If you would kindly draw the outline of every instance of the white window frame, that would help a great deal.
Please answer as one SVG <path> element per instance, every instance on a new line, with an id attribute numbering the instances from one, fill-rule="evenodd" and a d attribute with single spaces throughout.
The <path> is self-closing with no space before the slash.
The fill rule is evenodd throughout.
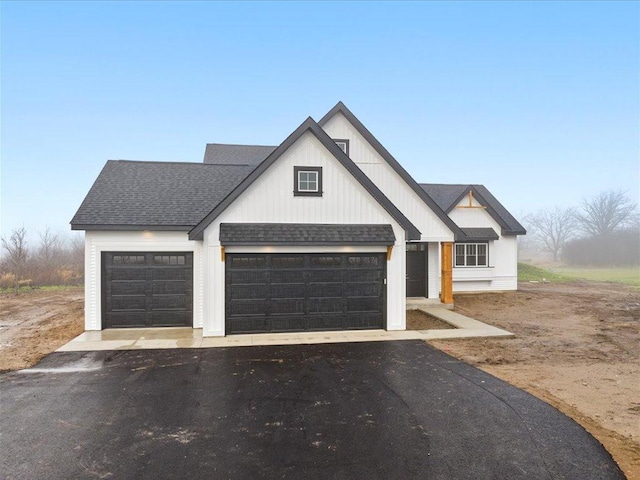
<path id="1" fill-rule="evenodd" d="M 470 243 L 454 243 L 454 249 L 453 262 L 455 268 L 485 268 L 489 266 L 489 244 L 486 242 L 472 242 Z M 464 247 L 464 254 L 459 256 L 458 252 L 458 247 Z M 486 263 L 480 264 L 478 262 L 478 257 L 484 257 Z M 484 256 L 479 253 L 480 247 L 484 247 Z M 463 258 L 463 264 L 458 264 L 458 259 L 459 257 Z M 472 263 L 468 259 L 473 259 Z"/>
<path id="2" fill-rule="evenodd" d="M 307 192 L 316 193 L 319 191 L 319 172 L 315 170 L 300 170 L 296 173 L 298 173 L 297 184 L 297 188 L 298 192 L 309 193 Z M 305 181 L 300 177 L 304 174 L 307 175 L 313 174 L 314 178 L 312 181 L 308 177 Z M 315 184 L 315 188 L 302 188 L 302 183 L 306 183 L 308 187 L 312 184 Z"/>

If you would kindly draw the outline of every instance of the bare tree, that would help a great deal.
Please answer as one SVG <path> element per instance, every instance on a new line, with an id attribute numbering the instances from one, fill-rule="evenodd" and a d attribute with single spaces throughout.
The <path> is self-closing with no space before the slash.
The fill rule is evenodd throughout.
<path id="1" fill-rule="evenodd" d="M 1 238 L 2 245 L 7 253 L 7 257 L 6 257 L 11 273 L 15 274 L 18 279 L 21 278 L 26 269 L 28 257 L 27 240 L 26 238 L 27 234 L 25 227 L 22 227 L 17 229 L 13 229 L 11 235 L 8 240 L 4 237 Z"/>
<path id="2" fill-rule="evenodd" d="M 619 191 L 610 190 L 601 193 L 589 199 L 582 200 L 581 211 L 576 213 L 576 220 L 580 229 L 586 234 L 590 236 L 607 236 L 613 234 L 617 229 L 628 226 L 637 220 L 637 205 L 631 201 L 623 191 Z"/>
<path id="3" fill-rule="evenodd" d="M 537 237 L 542 243 L 543 249 L 553 255 L 553 261 L 557 262 L 561 251 L 566 242 L 575 234 L 576 226 L 575 212 L 569 208 L 556 207 L 553 209 L 544 209 L 526 217 L 526 221 L 533 231 L 533 235 Z"/>
<path id="4" fill-rule="evenodd" d="M 38 255 L 45 265 L 50 265 L 54 263 L 55 259 L 58 255 L 61 248 L 60 241 L 57 235 L 52 233 L 49 227 L 46 227 L 44 232 L 39 233 L 40 240 L 40 244 L 38 252 Z"/>

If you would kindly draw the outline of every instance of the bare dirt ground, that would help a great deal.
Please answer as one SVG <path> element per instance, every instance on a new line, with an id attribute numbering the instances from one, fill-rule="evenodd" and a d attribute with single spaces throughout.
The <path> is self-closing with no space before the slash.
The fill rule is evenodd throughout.
<path id="1" fill-rule="evenodd" d="M 417 310 L 408 310 L 406 314 L 407 328 L 409 330 L 418 330 L 441 329 L 449 329 L 456 328 L 449 324 L 436 318 Z"/>
<path id="2" fill-rule="evenodd" d="M 580 423 L 604 444 L 630 480 L 640 480 L 640 289 L 617 284 L 585 282 L 521 285 L 519 291 L 495 294 L 456 295 L 456 311 L 515 333 L 516 339 L 484 339 L 433 341 L 433 345 L 521 388 L 548 402 Z M 55 291 L 34 290 L 27 293 L 0 293 L 0 372 L 29 367 L 83 331 L 83 289 L 74 289 Z M 410 313 L 407 320 L 410 328 L 443 328 L 442 324 Z"/>
<path id="3" fill-rule="evenodd" d="M 619 284 L 588 282 L 542 284 L 520 283 L 519 291 L 493 294 L 455 295 L 455 311 L 513 332 L 517 338 L 507 339 L 442 340 L 430 342 L 435 346 L 506 381 L 519 387 L 546 401 L 577 421 L 598 439 L 612 455 L 630 480 L 640 480 L 640 290 Z"/>
<path id="4" fill-rule="evenodd" d="M 82 287 L 54 291 L 34 290 L 16 293 L 0 293 L 0 371 L 15 370 L 26 368 L 35 364 L 44 356 L 50 353 L 80 334 L 84 328 L 84 292 Z"/>

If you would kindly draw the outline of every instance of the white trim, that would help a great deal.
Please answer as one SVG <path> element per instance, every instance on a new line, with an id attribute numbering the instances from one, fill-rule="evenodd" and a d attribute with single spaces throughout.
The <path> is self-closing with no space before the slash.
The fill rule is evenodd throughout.
<path id="1" fill-rule="evenodd" d="M 226 253 L 263 253 L 267 254 L 272 253 L 302 253 L 306 254 L 319 253 L 378 253 L 387 251 L 387 246 L 315 246 L 312 245 L 308 246 L 229 246 L 224 248 Z"/>
<path id="2" fill-rule="evenodd" d="M 189 241 L 187 232 L 154 232 L 148 231 L 136 232 L 86 231 L 85 236 L 85 330 L 102 330 L 102 260 L 102 252 L 114 251 L 121 252 L 193 252 L 193 328 L 203 328 L 203 297 L 204 291 L 201 280 L 203 274 L 202 241 Z"/>

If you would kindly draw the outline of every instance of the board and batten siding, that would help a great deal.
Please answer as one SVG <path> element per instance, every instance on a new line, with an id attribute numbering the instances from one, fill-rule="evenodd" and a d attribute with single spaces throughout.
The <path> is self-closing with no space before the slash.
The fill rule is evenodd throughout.
<path id="1" fill-rule="evenodd" d="M 402 178 L 376 151 L 341 113 L 337 113 L 322 127 L 332 139 L 349 139 L 349 156 L 358 166 L 394 204 L 421 232 L 421 242 L 453 241 L 453 234 L 445 224 Z"/>
<path id="2" fill-rule="evenodd" d="M 145 231 L 139 232 L 85 231 L 85 330 L 99 330 L 103 329 L 102 320 L 102 281 L 101 262 L 102 252 L 110 251 L 125 252 L 193 252 L 193 328 L 203 328 L 203 297 L 204 293 L 203 282 L 204 274 L 203 270 L 202 241 L 189 241 L 187 232 L 175 232 Z"/>
<path id="3" fill-rule="evenodd" d="M 490 227 L 500 236 L 499 240 L 488 241 L 489 259 L 489 268 L 477 267 L 458 267 L 453 269 L 453 292 L 500 291 L 517 289 L 517 237 L 513 235 L 505 236 L 501 234 L 501 227 L 484 208 L 457 208 L 469 205 L 469 198 L 465 196 L 458 205 L 448 214 L 460 228 L 474 228 Z M 482 207 L 474 198 L 472 205 L 476 207 Z"/>
<path id="4" fill-rule="evenodd" d="M 307 132 L 301 137 L 251 185 L 204 231 L 205 289 L 205 305 L 204 336 L 223 336 L 225 332 L 225 265 L 221 258 L 221 246 L 219 240 L 219 227 L 221 223 L 295 223 L 336 224 L 391 224 L 396 238 L 391 259 L 387 264 L 387 329 L 392 330 L 402 330 L 406 328 L 405 231 L 387 212 L 311 133 Z M 267 246 L 245 247 L 228 247 L 227 252 L 278 253 L 318 253 L 333 252 L 342 253 L 357 252 L 386 251 L 385 247 L 338 246 L 334 247 L 308 245 L 300 247 L 273 247 Z M 294 166 L 322 166 L 323 197 L 293 196 Z"/>

